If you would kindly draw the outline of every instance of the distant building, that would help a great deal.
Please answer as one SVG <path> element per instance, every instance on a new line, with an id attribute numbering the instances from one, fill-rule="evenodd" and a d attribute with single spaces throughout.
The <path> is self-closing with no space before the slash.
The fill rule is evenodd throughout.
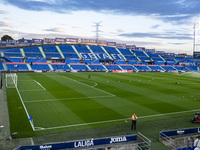
<path id="1" fill-rule="evenodd" d="M 136 47 L 136 50 L 139 51 L 145 51 L 145 47 Z"/>
<path id="2" fill-rule="evenodd" d="M 155 49 L 145 49 L 145 52 L 151 53 L 155 53 Z"/>
<path id="3" fill-rule="evenodd" d="M 132 50 L 136 50 L 136 46 L 134 45 L 126 45 L 126 49 Z"/>

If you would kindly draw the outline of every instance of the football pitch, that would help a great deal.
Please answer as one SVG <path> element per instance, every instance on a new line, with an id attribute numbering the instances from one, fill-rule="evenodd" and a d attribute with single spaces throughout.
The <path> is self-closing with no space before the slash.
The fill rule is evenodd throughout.
<path id="1" fill-rule="evenodd" d="M 7 88 L 7 96 L 10 120 L 10 124 L 11 132 L 18 132 L 18 137 L 25 137 L 46 134 L 81 130 L 98 128 L 108 126 L 112 126 L 126 124 L 130 124 L 132 114 L 135 113 L 138 117 L 138 122 L 152 121 L 161 118 L 171 118 L 190 113 L 194 114 L 200 110 L 200 77 L 199 73 L 134 73 L 126 74 L 104 73 L 18 73 L 17 88 Z"/>

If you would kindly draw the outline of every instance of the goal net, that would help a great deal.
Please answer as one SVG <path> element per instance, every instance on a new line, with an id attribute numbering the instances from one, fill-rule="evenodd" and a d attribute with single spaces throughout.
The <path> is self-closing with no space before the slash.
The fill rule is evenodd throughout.
<path id="1" fill-rule="evenodd" d="M 17 86 L 17 74 L 15 73 L 9 73 L 11 74 L 6 74 L 6 87 L 9 88 L 16 88 Z"/>

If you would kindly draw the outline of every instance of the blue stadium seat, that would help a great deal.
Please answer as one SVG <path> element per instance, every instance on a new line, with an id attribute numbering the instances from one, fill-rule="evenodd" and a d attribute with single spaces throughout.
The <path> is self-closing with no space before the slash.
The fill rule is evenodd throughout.
<path id="1" fill-rule="evenodd" d="M 91 50 L 95 53 L 105 53 L 101 47 L 99 46 L 89 45 L 91 46 L 89 46 Z"/>
<path id="2" fill-rule="evenodd" d="M 121 66 L 123 70 L 131 70 L 136 71 L 136 68 L 131 65 L 119 65 Z"/>
<path id="3" fill-rule="evenodd" d="M 117 65 L 105 65 L 106 68 L 111 71 L 114 70 L 123 70 Z"/>
<path id="4" fill-rule="evenodd" d="M 71 45 L 58 45 L 60 49 L 62 52 L 63 53 L 75 53 L 75 52 Z"/>
<path id="5" fill-rule="evenodd" d="M 92 69 L 90 70 L 97 71 L 105 71 L 106 69 L 100 64 L 89 64 L 88 66 Z"/>
<path id="6" fill-rule="evenodd" d="M 164 71 L 163 70 L 160 66 L 156 65 L 148 65 L 149 68 L 153 71 L 162 71 L 160 70 Z"/>
<path id="7" fill-rule="evenodd" d="M 73 69 L 74 70 L 87 71 L 89 70 L 87 66 L 84 64 L 70 64 Z"/>
<path id="8" fill-rule="evenodd" d="M 57 52 L 58 54 L 58 52 L 57 48 L 53 45 L 49 46 L 41 46 L 44 52 L 47 53 L 51 52 L 56 53 Z"/>
<path id="9" fill-rule="evenodd" d="M 172 71 L 177 70 L 172 67 L 173 66 L 167 65 L 169 66 L 165 65 L 167 66 L 164 65 L 160 67 L 164 68 L 166 71 Z"/>
<path id="10" fill-rule="evenodd" d="M 6 52 L 17 53 L 21 53 L 20 49 L 18 48 L 15 48 L 11 49 L 1 49 L 1 51 Z"/>
<path id="11" fill-rule="evenodd" d="M 133 55 L 133 53 L 131 53 L 131 51 L 127 49 L 118 48 L 118 49 L 122 54 L 127 56 L 128 55 Z"/>
<path id="12" fill-rule="evenodd" d="M 19 70 L 17 71 L 24 70 L 29 70 L 26 64 L 25 63 L 23 64 L 13 63 L 11 64 L 6 64 L 8 69 L 8 70 L 12 71 L 13 70 Z"/>
<path id="13" fill-rule="evenodd" d="M 188 69 L 182 66 L 173 66 L 179 71 L 190 71 Z"/>
<path id="14" fill-rule="evenodd" d="M 90 53 L 90 50 L 84 45 L 74 45 L 74 46 L 79 53 Z"/>
<path id="15" fill-rule="evenodd" d="M 45 53 L 45 54 L 47 58 L 50 57 L 50 58 L 53 57 L 61 58 L 61 57 L 60 53 Z"/>
<path id="16" fill-rule="evenodd" d="M 198 67 L 196 66 L 187 66 L 187 68 L 191 71 L 198 71 Z"/>
<path id="17" fill-rule="evenodd" d="M 141 71 L 149 71 L 149 68 L 148 67 L 143 65 L 138 65 L 140 66 L 135 65 L 136 68 Z"/>
<path id="18" fill-rule="evenodd" d="M 16 53 L 8 52 L 4 52 L 4 56 L 7 57 L 23 57 L 21 53 Z"/>
<path id="19" fill-rule="evenodd" d="M 110 54 L 119 54 L 119 53 L 114 47 L 110 47 L 104 46 L 104 49 Z"/>
<path id="20" fill-rule="evenodd" d="M 43 64 L 37 63 L 39 64 L 32 64 L 31 66 L 32 70 L 46 70 L 44 71 L 50 70 L 49 66 L 47 64 Z"/>
<path id="21" fill-rule="evenodd" d="M 138 57 L 146 57 L 146 53 L 145 55 L 142 51 L 133 51 L 136 55 Z"/>
<path id="22" fill-rule="evenodd" d="M 23 48 L 24 52 L 27 53 L 41 53 L 38 47 L 26 47 L 28 48 Z"/>
<path id="23" fill-rule="evenodd" d="M 3 71 L 4 69 L 3 65 L 0 61 L 0 70 Z"/>
<path id="24" fill-rule="evenodd" d="M 78 55 L 75 53 L 63 53 L 64 57 L 67 59 L 80 59 Z"/>
<path id="25" fill-rule="evenodd" d="M 43 58 L 43 55 L 40 53 L 33 53 L 25 52 L 25 56 L 29 58 Z"/>
<path id="26" fill-rule="evenodd" d="M 71 70 L 67 64 L 51 64 L 54 70 L 61 70 L 70 71 Z"/>

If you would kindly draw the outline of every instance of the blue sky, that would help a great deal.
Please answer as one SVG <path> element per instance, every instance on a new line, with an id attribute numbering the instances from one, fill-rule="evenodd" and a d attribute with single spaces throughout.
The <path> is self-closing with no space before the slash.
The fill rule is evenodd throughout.
<path id="1" fill-rule="evenodd" d="M 110 41 L 115 41 L 119 43 L 133 44 L 137 46 L 142 46 L 148 48 L 154 48 L 157 50 L 163 50 L 167 52 L 184 53 L 192 54 L 193 44 L 193 30 L 194 22 L 199 19 L 200 7 L 200 0 L 0 0 L 0 36 L 7 34 L 12 36 L 14 39 L 27 38 L 25 39 L 40 38 L 71 37 L 90 38 L 94 38 L 95 34 L 93 31 L 95 30 L 94 23 L 102 21 L 100 29 L 100 39 Z"/>

